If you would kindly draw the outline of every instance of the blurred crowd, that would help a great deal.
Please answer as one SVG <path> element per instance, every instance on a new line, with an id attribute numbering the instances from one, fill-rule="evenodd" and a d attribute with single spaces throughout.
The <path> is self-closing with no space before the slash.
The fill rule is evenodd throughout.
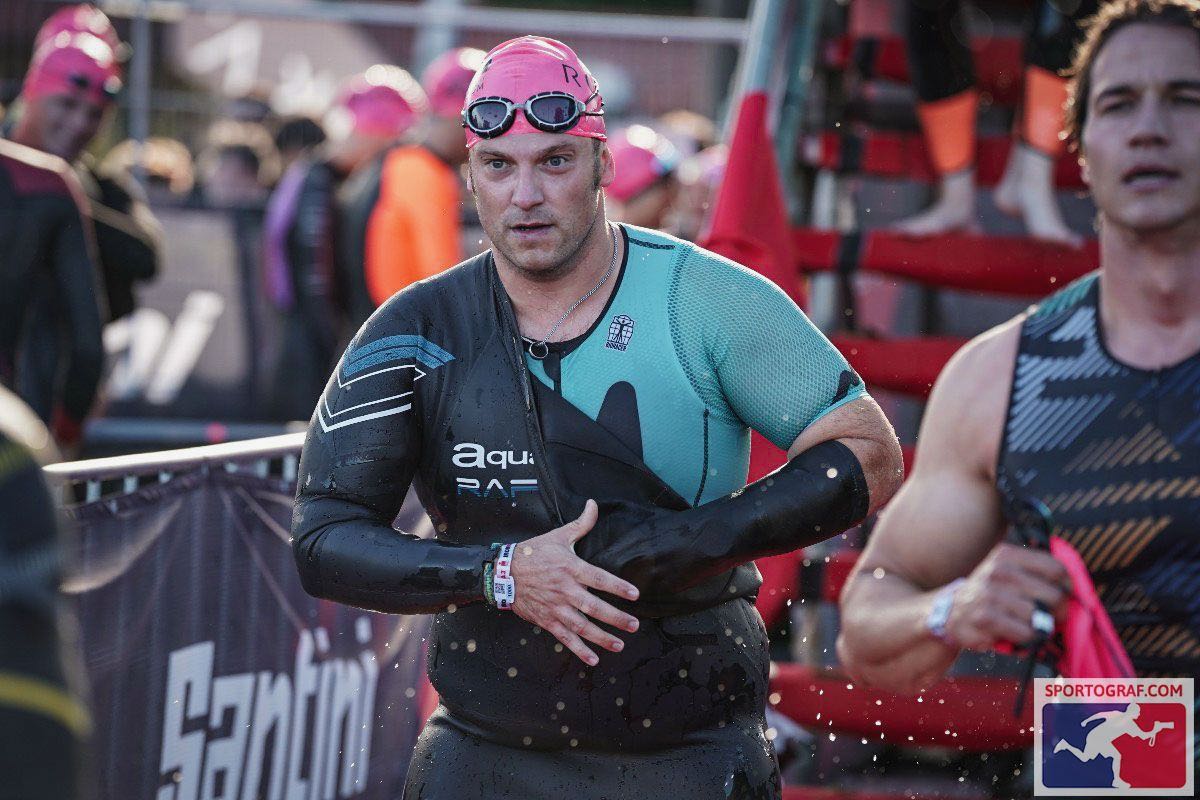
<path id="1" fill-rule="evenodd" d="M 96 409 L 104 356 L 100 327 L 134 312 L 138 288 L 163 273 L 162 230 L 150 209 L 177 206 L 263 212 L 255 280 L 275 334 L 258 362 L 266 369 L 262 419 L 306 420 L 341 350 L 373 310 L 391 294 L 488 247 L 466 190 L 462 101 L 484 53 L 461 47 L 442 54 L 417 79 L 398 65 L 378 64 L 347 80 L 325 113 L 316 117 L 281 116 L 257 95 L 230 99 L 202 136 L 195 152 L 179 140 L 161 137 L 121 142 L 101 153 L 95 143 L 118 104 L 130 51 L 104 13 L 88 4 L 61 9 L 44 23 L 19 96 L 4 113 L 0 154 L 6 167 L 3 203 L 22 210 L 24 221 L 0 233 L 7 256 L 1 272 L 13 322 L 0 339 L 0 380 L 33 407 L 68 453 L 80 437 L 84 418 Z M 656 119 L 628 119 L 609 139 L 619 176 L 607 193 L 610 217 L 691 239 L 698 236 L 726 161 L 713 121 L 692 111 L 678 110 Z M 45 256 L 57 253 L 46 271 Z M 29 213 L 47 203 L 50 211 Z"/>
<path id="2" fill-rule="evenodd" d="M 150 208 L 181 207 L 251 212 L 263 227 L 246 265 L 267 335 L 258 337 L 256 415 L 261 420 L 305 420 L 343 347 L 375 308 L 394 293 L 488 247 L 466 187 L 462 101 L 484 53 L 467 47 L 444 52 L 416 78 L 398 65 L 378 64 L 345 81 L 325 112 L 310 117 L 278 114 L 264 93 L 224 100 L 218 117 L 189 144 L 165 136 L 123 141 L 103 152 L 97 143 L 118 103 L 130 52 L 105 14 L 88 4 L 59 9 L 41 27 L 19 97 L 3 113 L 0 129 L 0 200 L 15 210 L 0 231 L 8 326 L 0 328 L 0 380 L 28 402 L 68 450 L 79 440 L 85 416 L 96 413 L 103 370 L 102 325 L 129 316 L 137 306 L 137 289 L 163 273 L 163 232 Z M 895 225 L 905 235 L 932 236 L 979 227 L 975 203 L 976 110 L 979 100 L 959 2 L 909 1 L 907 38 L 918 97 L 917 114 L 939 183 L 932 207 Z M 610 218 L 692 239 L 699 237 L 727 160 L 712 119 L 679 109 L 656 118 L 629 117 L 609 127 L 617 178 L 605 193 Z M 1074 15 L 1051 10 L 1039 17 L 1027 48 L 1024 111 L 1014 127 L 1012 153 L 995 198 L 999 209 L 1023 218 L 1030 236 L 1075 247 L 1083 239 L 1065 225 L 1054 197 L 1053 169 L 1064 148 L 1060 138 L 1065 60 L 1078 38 L 1078 16 L 1094 4 L 1084 3 Z"/>

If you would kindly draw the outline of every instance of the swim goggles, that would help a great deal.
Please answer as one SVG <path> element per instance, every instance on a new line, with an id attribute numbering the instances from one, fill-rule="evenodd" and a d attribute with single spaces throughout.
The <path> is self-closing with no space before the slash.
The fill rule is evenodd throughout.
<path id="1" fill-rule="evenodd" d="M 522 109 L 528 122 L 538 130 L 551 133 L 567 131 L 576 125 L 582 116 L 604 116 L 603 103 L 600 111 L 587 111 L 587 104 L 598 96 L 598 91 L 592 93 L 587 99 L 582 101 L 570 94 L 560 91 L 550 91 L 533 95 L 520 105 L 504 97 L 484 97 L 471 102 L 462 113 L 463 127 L 470 129 L 473 133 L 483 139 L 494 138 L 504 134 L 513 124 L 517 110 Z"/>
<path id="2" fill-rule="evenodd" d="M 105 100 L 112 101 L 117 97 L 122 87 L 121 81 L 115 77 L 110 77 L 103 81 L 98 81 L 81 72 L 73 72 L 64 77 L 74 91 L 84 92 L 97 91 Z"/>

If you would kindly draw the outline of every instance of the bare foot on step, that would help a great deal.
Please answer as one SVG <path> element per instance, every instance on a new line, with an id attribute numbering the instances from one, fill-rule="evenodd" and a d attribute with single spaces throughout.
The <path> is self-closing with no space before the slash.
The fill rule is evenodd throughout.
<path id="1" fill-rule="evenodd" d="M 911 236 L 931 236 L 953 232 L 977 233 L 979 229 L 975 214 L 975 197 L 974 170 L 968 169 L 942 177 L 937 201 L 925 211 L 891 225 L 892 230 Z"/>
<path id="2" fill-rule="evenodd" d="M 1084 238 L 1069 228 L 1064 220 L 1054 192 L 1054 160 L 1020 142 L 1012 148 L 1004 176 L 996 188 L 994 196 L 996 206 L 1003 213 L 1021 218 L 1030 237 L 1038 240 L 1077 248 L 1083 246 Z"/>

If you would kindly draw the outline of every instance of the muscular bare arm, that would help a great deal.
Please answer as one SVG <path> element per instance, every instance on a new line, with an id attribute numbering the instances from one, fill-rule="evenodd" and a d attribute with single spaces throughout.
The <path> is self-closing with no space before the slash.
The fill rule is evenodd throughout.
<path id="1" fill-rule="evenodd" d="M 843 629 L 837 645 L 840 659 L 849 672 L 864 681 L 896 690 L 913 691 L 935 682 L 955 660 L 959 648 L 933 638 L 924 626 L 938 589 L 958 577 L 971 576 L 957 593 L 948 633 L 962 646 L 986 650 L 1001 638 L 1022 641 L 1029 637 L 1028 621 L 1036 598 L 1056 608 L 1065 597 L 1058 588 L 1066 579 L 1050 556 L 1008 545 L 996 546 L 1005 530 L 995 485 L 995 466 L 1001 438 L 1020 327 L 1020 317 L 977 338 L 952 359 L 935 386 L 919 435 L 920 447 L 912 474 L 884 512 L 842 597 Z"/>

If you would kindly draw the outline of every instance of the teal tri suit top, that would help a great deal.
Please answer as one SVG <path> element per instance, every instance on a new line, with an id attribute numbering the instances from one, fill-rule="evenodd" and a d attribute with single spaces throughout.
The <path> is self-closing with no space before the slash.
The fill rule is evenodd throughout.
<path id="1" fill-rule="evenodd" d="M 622 441 L 664 482 L 695 506 L 739 490 L 747 480 L 751 427 L 785 451 L 806 427 L 829 412 L 867 393 L 864 385 L 837 350 L 778 286 L 751 270 L 667 234 L 621 224 L 626 252 L 609 303 L 591 329 L 573 340 L 549 344 L 549 355 L 538 361 L 526 341 L 526 360 L 535 376 Z"/>

